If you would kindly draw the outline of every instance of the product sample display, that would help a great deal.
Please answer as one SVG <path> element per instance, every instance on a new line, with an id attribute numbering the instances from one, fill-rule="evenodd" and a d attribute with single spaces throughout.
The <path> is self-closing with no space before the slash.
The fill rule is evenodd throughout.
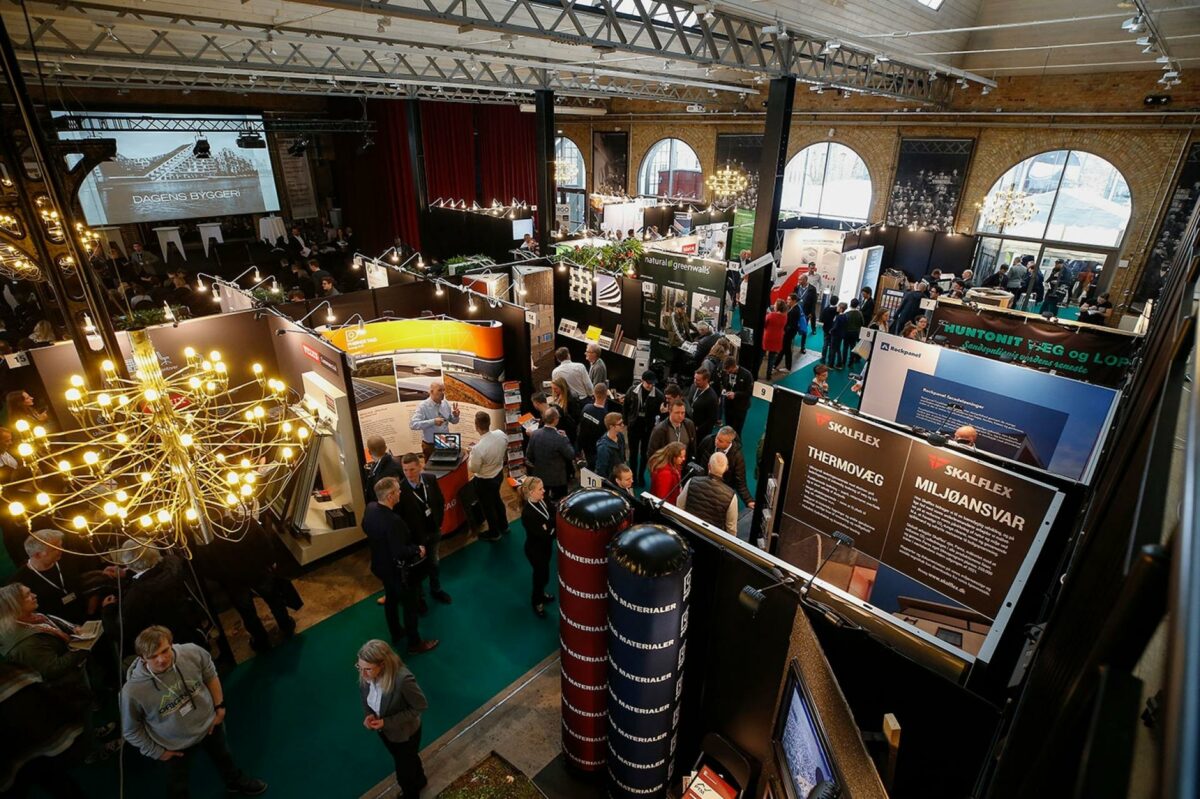
<path id="1" fill-rule="evenodd" d="M 660 525 L 640 525 L 622 532 L 613 542 L 608 561 L 609 603 L 609 660 L 608 751 L 609 797 L 664 797 L 672 776 L 678 723 L 691 579 L 691 549 L 678 533 Z"/>
<path id="2" fill-rule="evenodd" d="M 559 506 L 556 523 L 560 593 L 560 640 L 561 646 L 563 750 L 570 762 L 581 770 L 594 771 L 604 766 L 606 754 L 608 618 L 607 548 L 614 535 L 629 524 L 631 509 L 628 502 L 610 490 L 582 489 L 567 496 Z"/>

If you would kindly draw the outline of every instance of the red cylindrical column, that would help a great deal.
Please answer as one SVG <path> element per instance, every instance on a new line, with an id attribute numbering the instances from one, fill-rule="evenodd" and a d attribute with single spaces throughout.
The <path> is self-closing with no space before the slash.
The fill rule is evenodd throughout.
<path id="1" fill-rule="evenodd" d="M 585 488 L 570 495 L 559 506 L 556 522 L 560 592 L 560 644 L 563 734 L 563 750 L 572 766 L 588 771 L 600 770 L 605 764 L 607 723 L 607 548 L 615 534 L 629 525 L 631 512 L 628 502 L 613 491 Z"/>

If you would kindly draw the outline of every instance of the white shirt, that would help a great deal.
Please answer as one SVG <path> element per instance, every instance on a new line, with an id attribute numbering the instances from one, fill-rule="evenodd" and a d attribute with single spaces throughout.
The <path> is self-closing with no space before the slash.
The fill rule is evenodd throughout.
<path id="1" fill-rule="evenodd" d="M 572 361 L 568 361 L 559 364 L 551 373 L 551 377 L 555 379 L 562 377 L 565 381 L 572 395 L 578 398 L 585 398 L 593 396 L 593 385 L 587 367 L 580 363 Z"/>
<path id="2" fill-rule="evenodd" d="M 382 691 L 377 681 L 370 681 L 368 687 L 367 704 L 376 715 L 380 712 L 382 701 Z"/>
<path id="3" fill-rule="evenodd" d="M 503 430 L 494 429 L 483 435 L 471 450 L 468 462 L 469 472 L 476 476 L 486 479 L 494 478 L 503 468 L 507 451 L 507 435 Z"/>

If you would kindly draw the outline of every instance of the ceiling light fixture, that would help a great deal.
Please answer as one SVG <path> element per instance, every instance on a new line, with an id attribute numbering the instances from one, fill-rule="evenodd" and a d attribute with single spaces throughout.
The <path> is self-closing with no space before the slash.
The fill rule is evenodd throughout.
<path id="1" fill-rule="evenodd" d="M 1132 33 L 1141 33 L 1145 28 L 1145 21 L 1143 15 L 1140 13 L 1124 21 L 1121 26 L 1123 30 Z"/>

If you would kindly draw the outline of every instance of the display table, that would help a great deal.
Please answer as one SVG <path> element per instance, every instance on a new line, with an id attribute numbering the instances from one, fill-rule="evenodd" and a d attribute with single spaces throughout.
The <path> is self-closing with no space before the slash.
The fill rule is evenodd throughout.
<path id="1" fill-rule="evenodd" d="M 100 235 L 101 238 L 105 243 L 106 252 L 109 244 L 115 244 L 121 252 L 123 256 L 128 257 L 128 252 L 119 226 L 105 226 L 103 227 L 92 228 L 94 232 Z"/>
<path id="2" fill-rule="evenodd" d="M 445 510 L 441 528 L 442 535 L 446 536 L 456 531 L 466 522 L 467 518 L 465 511 L 459 500 L 459 494 L 469 480 L 469 475 L 467 465 L 468 455 L 464 452 L 457 466 L 448 470 L 432 468 L 426 468 L 428 472 L 436 477 L 445 502 Z"/>
<path id="3" fill-rule="evenodd" d="M 1012 303 L 1013 295 L 1004 289 L 988 288 L 972 288 L 967 291 L 964 299 L 970 302 L 1007 309 Z"/>
<path id="4" fill-rule="evenodd" d="M 273 215 L 264 217 L 259 220 L 259 237 L 267 243 L 273 245 L 281 238 L 286 238 L 287 232 L 283 220 L 279 217 Z"/>
<path id="5" fill-rule="evenodd" d="M 179 226 L 165 226 L 153 228 L 157 236 L 164 264 L 169 261 L 168 254 L 168 245 L 174 244 L 185 261 L 187 257 L 184 251 Z"/>
<path id="6" fill-rule="evenodd" d="M 210 240 L 214 239 L 219 243 L 224 243 L 222 230 L 220 222 L 212 222 L 208 223 L 199 223 L 197 227 L 199 231 L 205 256 L 208 257 Z"/>

